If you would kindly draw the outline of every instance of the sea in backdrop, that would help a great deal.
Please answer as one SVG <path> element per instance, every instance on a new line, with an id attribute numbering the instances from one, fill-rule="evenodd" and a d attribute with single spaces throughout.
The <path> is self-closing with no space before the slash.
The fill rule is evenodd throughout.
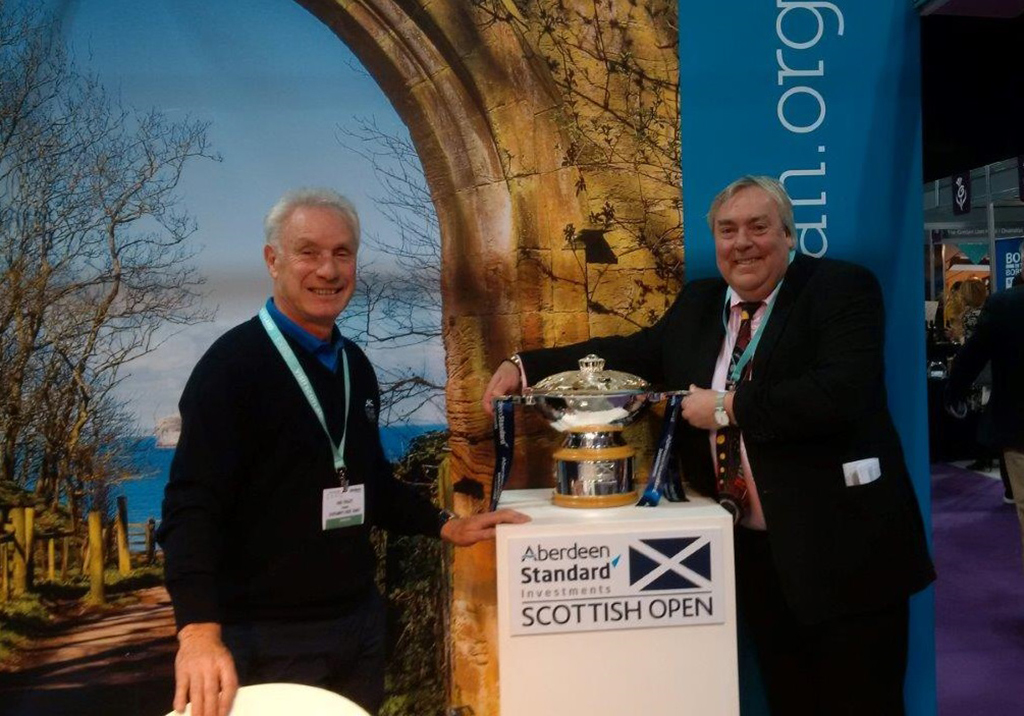
<path id="1" fill-rule="evenodd" d="M 127 496 L 128 519 L 129 523 L 145 523 L 151 516 L 159 522 L 164 489 L 169 477 L 169 470 L 174 451 L 174 447 L 158 447 L 156 437 L 146 437 L 138 440 L 135 456 L 139 476 L 120 483 L 115 487 L 114 494 Z M 445 429 L 445 425 L 415 424 L 385 426 L 380 430 L 383 448 L 387 459 L 394 461 L 404 456 L 412 440 L 416 437 L 425 433 Z"/>

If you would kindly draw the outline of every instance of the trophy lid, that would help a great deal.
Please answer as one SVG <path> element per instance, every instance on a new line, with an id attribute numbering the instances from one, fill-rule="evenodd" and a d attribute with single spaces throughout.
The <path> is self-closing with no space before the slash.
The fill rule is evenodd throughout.
<path id="1" fill-rule="evenodd" d="M 534 395 L 540 394 L 561 396 L 607 394 L 635 394 L 645 392 L 649 384 L 639 377 L 624 372 L 604 369 L 605 360 L 594 354 L 590 354 L 579 360 L 580 369 L 576 371 L 567 371 L 555 374 L 538 382 L 530 392 Z"/>

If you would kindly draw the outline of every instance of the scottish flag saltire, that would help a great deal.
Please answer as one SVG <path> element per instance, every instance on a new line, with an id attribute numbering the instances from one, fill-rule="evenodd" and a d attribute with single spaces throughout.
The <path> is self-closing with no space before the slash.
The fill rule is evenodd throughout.
<path id="1" fill-rule="evenodd" d="M 630 586 L 639 591 L 657 591 L 670 590 L 675 592 L 690 590 L 706 591 L 712 588 L 712 577 L 711 540 L 708 535 L 693 537 L 647 539 L 639 540 L 629 548 L 629 566 Z"/>

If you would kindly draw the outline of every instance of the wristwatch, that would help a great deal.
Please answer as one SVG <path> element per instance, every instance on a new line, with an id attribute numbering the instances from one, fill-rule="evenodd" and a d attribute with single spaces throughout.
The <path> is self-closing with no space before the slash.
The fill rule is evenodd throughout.
<path id="1" fill-rule="evenodd" d="M 728 427 L 730 424 L 730 420 L 724 404 L 726 392 L 722 391 L 719 391 L 715 402 L 714 417 L 715 423 L 720 427 Z"/>
<path id="2" fill-rule="evenodd" d="M 438 528 L 439 532 L 449 521 L 456 518 L 456 514 L 449 510 L 443 509 L 438 514 Z"/>

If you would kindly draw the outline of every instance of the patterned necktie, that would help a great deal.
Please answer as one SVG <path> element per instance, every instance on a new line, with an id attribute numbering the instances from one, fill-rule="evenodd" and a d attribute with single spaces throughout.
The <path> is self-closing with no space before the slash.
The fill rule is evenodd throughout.
<path id="1" fill-rule="evenodd" d="M 746 510 L 748 499 L 748 491 L 742 468 L 740 448 L 741 431 L 736 425 L 717 429 L 716 446 L 718 462 L 717 489 L 719 503 L 733 514 L 734 523 L 738 523 Z M 751 325 L 753 317 L 762 304 L 761 300 L 739 303 L 741 321 L 727 372 L 726 391 L 731 390 L 736 386 L 731 377 L 735 367 L 751 340 Z M 737 382 L 746 379 L 750 371 L 750 363 L 748 360 Z"/>

